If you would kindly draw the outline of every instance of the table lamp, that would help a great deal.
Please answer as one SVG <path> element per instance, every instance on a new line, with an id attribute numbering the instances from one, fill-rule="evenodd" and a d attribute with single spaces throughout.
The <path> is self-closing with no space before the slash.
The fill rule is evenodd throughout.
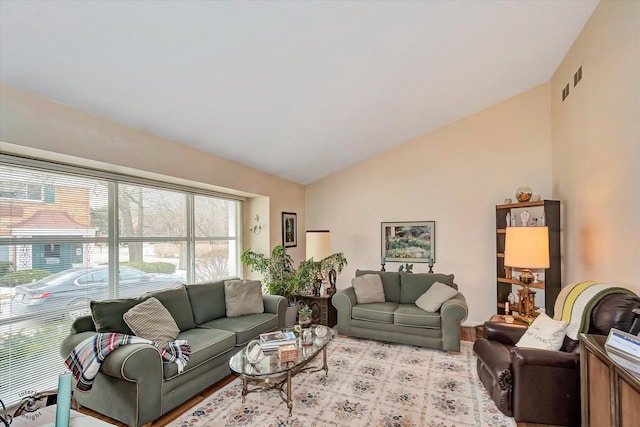
<path id="1" fill-rule="evenodd" d="M 538 269 L 549 268 L 550 264 L 549 255 L 549 250 L 548 227 L 507 227 L 505 237 L 504 266 L 523 269 L 519 279 L 524 289 L 517 291 L 520 295 L 519 308 L 520 314 L 528 318 L 532 318 L 535 312 L 535 292 L 530 289 L 530 285 L 534 279 L 531 269 Z"/>

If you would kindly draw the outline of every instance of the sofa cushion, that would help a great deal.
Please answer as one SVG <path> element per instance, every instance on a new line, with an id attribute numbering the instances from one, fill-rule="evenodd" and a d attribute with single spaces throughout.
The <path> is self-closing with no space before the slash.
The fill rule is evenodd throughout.
<path id="1" fill-rule="evenodd" d="M 535 319 L 516 344 L 517 347 L 526 347 L 556 351 L 560 350 L 564 341 L 567 324 L 561 321 L 552 319 L 544 313 L 540 313 Z"/>
<path id="2" fill-rule="evenodd" d="M 260 281 L 254 280 L 229 280 L 224 282 L 226 317 L 236 317 L 251 314 L 264 313 L 264 307 L 262 295 L 262 286 Z"/>
<path id="3" fill-rule="evenodd" d="M 229 351 L 235 349 L 235 335 L 231 332 L 222 330 L 201 328 L 194 328 L 181 332 L 178 336 L 179 340 L 183 339 L 187 340 L 190 346 L 191 350 L 190 360 L 185 367 L 186 372 L 211 359 Z M 178 375 L 176 363 L 166 361 L 163 365 L 163 374 L 165 381 Z"/>
<path id="4" fill-rule="evenodd" d="M 405 304 L 413 303 L 431 287 L 433 283 L 438 282 L 443 283 L 455 289 L 458 287 L 453 283 L 454 277 L 453 273 L 449 275 L 434 273 L 400 273 L 400 303 Z"/>
<path id="5" fill-rule="evenodd" d="M 415 305 L 428 312 L 435 312 L 439 310 L 442 304 L 457 295 L 458 291 L 449 286 L 436 281 L 429 289 L 416 300 Z"/>
<path id="6" fill-rule="evenodd" d="M 388 302 L 383 303 L 357 304 L 352 309 L 352 318 L 354 319 L 371 321 L 392 324 L 394 320 L 394 312 L 398 307 L 398 303 Z"/>
<path id="7" fill-rule="evenodd" d="M 195 324 L 189 299 L 186 289 L 186 286 L 182 285 L 178 287 L 151 293 L 145 295 L 145 299 L 152 297 L 154 297 L 159 300 L 162 304 L 170 313 L 180 330 L 183 331 L 194 328 Z"/>
<path id="8" fill-rule="evenodd" d="M 367 274 L 375 274 L 379 275 L 382 281 L 385 296 L 385 300 L 389 302 L 393 302 L 397 303 L 400 302 L 400 276 L 398 272 L 384 272 L 372 270 L 356 270 L 356 277 L 358 277 Z"/>
<path id="9" fill-rule="evenodd" d="M 174 341 L 180 332 L 180 330 L 168 310 L 156 298 L 152 297 L 130 309 L 122 316 L 124 320 L 136 336 L 150 340 L 163 347 L 170 342 Z"/>
<path id="10" fill-rule="evenodd" d="M 260 334 L 277 329 L 278 325 L 278 318 L 277 314 L 267 313 L 251 314 L 243 316 L 231 318 L 224 317 L 207 322 L 198 327 L 226 330 L 236 334 L 236 345 L 238 346 L 246 344 Z"/>
<path id="11" fill-rule="evenodd" d="M 385 302 L 385 296 L 382 282 L 380 276 L 376 274 L 365 274 L 367 275 L 358 276 L 352 279 L 352 285 L 356 296 L 356 300 L 358 304 Z"/>
<path id="12" fill-rule="evenodd" d="M 394 324 L 404 326 L 439 328 L 441 327 L 441 317 L 439 313 L 429 312 L 422 309 L 413 304 L 400 304 L 394 313 Z"/>
<path id="13" fill-rule="evenodd" d="M 109 332 L 116 332 L 130 335 L 134 335 L 130 328 L 123 319 L 123 315 L 130 309 L 141 302 L 143 299 L 133 298 L 128 299 L 117 299 L 98 301 L 91 301 L 90 305 L 92 318 L 95 326 L 95 330 L 100 333 Z"/>
<path id="14" fill-rule="evenodd" d="M 224 280 L 200 284 L 188 285 L 186 289 L 188 294 L 195 322 L 198 325 L 218 318 L 225 317 L 224 290 Z"/>

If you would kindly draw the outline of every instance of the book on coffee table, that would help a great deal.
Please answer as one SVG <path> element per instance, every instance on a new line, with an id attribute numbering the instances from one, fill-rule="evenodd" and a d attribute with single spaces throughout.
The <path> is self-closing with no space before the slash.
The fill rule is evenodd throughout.
<path id="1" fill-rule="evenodd" d="M 260 335 L 260 340 L 261 346 L 263 350 L 276 350 L 279 345 L 287 343 L 295 343 L 296 337 L 294 333 L 290 331 L 277 331 L 275 332 L 266 333 Z"/>

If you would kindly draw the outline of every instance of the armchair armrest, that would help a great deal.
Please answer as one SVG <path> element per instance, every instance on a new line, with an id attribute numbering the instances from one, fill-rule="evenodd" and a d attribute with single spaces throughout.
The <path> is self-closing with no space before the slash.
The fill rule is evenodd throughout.
<path id="1" fill-rule="evenodd" d="M 484 323 L 485 329 L 485 335 L 487 339 L 497 341 L 507 345 L 515 345 L 529 327 L 525 325 L 515 324 L 510 324 L 499 322 L 488 321 Z"/>
<path id="2" fill-rule="evenodd" d="M 580 425 L 580 356 L 575 353 L 571 353 L 520 347 L 513 347 L 511 351 L 513 391 L 512 397 L 514 417 L 519 421 L 558 425 Z"/>
<path id="3" fill-rule="evenodd" d="M 572 369 L 579 370 L 580 357 L 579 354 L 548 350 L 522 347 L 513 347 L 511 350 L 511 358 L 514 372 L 524 366 L 546 366 L 555 368 Z"/>

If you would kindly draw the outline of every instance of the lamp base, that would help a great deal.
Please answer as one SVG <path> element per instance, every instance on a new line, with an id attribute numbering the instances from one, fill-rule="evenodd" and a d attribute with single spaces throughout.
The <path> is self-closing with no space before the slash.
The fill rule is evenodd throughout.
<path id="1" fill-rule="evenodd" d="M 535 304 L 535 296 L 536 292 L 527 287 L 518 290 L 519 297 L 518 310 L 520 314 L 524 319 L 527 323 L 531 323 L 533 319 L 537 314 Z"/>

